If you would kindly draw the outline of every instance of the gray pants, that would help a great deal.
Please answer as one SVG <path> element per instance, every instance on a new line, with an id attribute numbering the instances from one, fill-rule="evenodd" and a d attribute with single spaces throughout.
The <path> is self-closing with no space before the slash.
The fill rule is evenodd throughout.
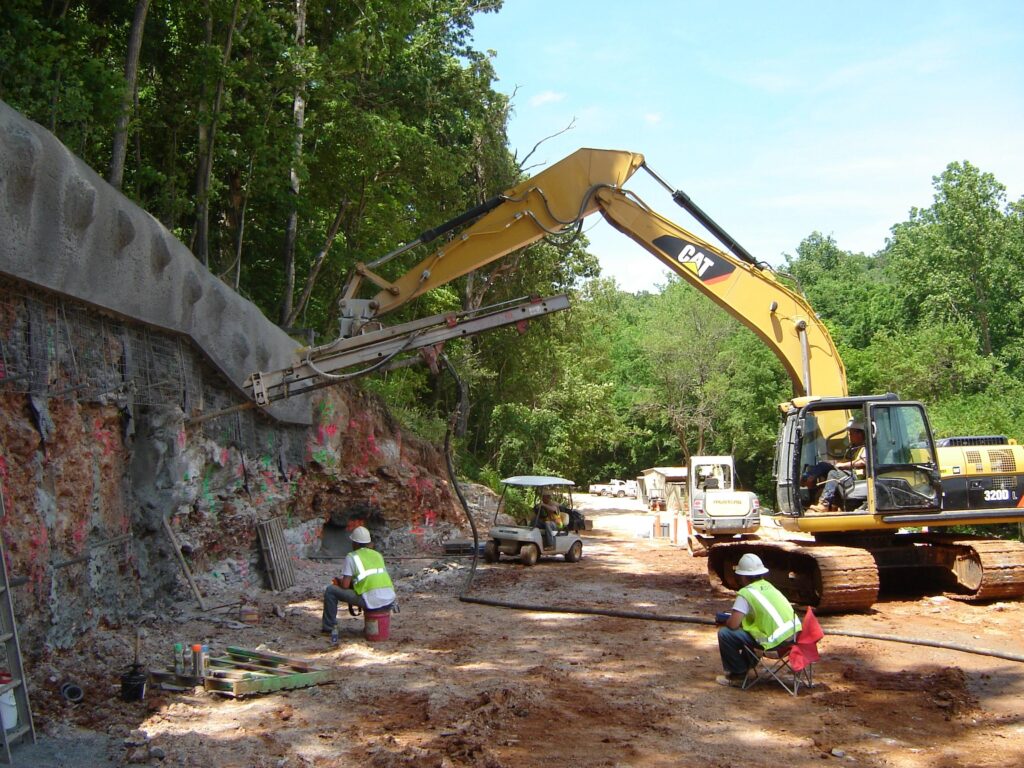
<path id="1" fill-rule="evenodd" d="M 336 626 L 338 607 L 340 602 L 366 610 L 365 600 L 351 589 L 343 589 L 332 584 L 325 589 L 324 598 L 324 605 L 322 619 L 322 628 L 325 632 L 329 632 Z"/>

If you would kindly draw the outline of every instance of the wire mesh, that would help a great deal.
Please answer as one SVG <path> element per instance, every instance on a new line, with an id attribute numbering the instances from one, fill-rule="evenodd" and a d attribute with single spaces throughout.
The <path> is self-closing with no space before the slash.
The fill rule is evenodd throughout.
<path id="1" fill-rule="evenodd" d="M 240 403 L 238 392 L 186 337 L 101 313 L 96 308 L 8 280 L 0 280 L 0 393 L 28 394 L 49 399 L 69 398 L 82 402 L 119 402 L 134 406 L 177 407 L 189 418 L 233 408 Z M 284 461 L 300 464 L 304 455 L 303 427 L 272 423 L 254 410 L 231 411 L 203 422 L 203 435 L 222 445 L 231 445 L 275 456 L 280 453 Z"/>
<path id="2" fill-rule="evenodd" d="M 57 297 L 15 291 L 9 286 L 0 286 L 0 389 L 10 392 L 37 395 L 52 398 L 70 397 L 82 401 L 97 401 L 125 395 L 138 405 L 176 405 L 188 413 L 202 408 L 204 385 L 201 365 L 186 339 L 100 314 L 95 310 Z"/>

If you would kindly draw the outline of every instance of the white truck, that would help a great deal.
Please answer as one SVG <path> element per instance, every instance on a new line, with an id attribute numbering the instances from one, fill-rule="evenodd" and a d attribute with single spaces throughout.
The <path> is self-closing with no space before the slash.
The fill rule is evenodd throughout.
<path id="1" fill-rule="evenodd" d="M 732 456 L 692 456 L 688 476 L 688 509 L 684 512 L 686 520 L 686 546 L 691 555 L 706 554 L 708 548 L 717 541 L 731 540 L 738 535 L 755 533 L 760 523 L 760 502 L 755 493 L 736 490 L 734 462 Z"/>
<path id="2" fill-rule="evenodd" d="M 628 496 L 635 498 L 638 494 L 638 483 L 634 480 L 611 479 L 607 484 L 591 484 L 588 489 L 590 494 L 604 496 L 613 496 L 621 498 Z"/>

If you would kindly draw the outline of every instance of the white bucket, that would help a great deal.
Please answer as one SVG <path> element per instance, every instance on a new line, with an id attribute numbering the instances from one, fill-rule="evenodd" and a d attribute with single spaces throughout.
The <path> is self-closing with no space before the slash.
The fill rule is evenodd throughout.
<path id="1" fill-rule="evenodd" d="M 18 725 L 18 712 L 14 691 L 7 691 L 0 695 L 0 720 L 5 731 L 9 731 Z"/>

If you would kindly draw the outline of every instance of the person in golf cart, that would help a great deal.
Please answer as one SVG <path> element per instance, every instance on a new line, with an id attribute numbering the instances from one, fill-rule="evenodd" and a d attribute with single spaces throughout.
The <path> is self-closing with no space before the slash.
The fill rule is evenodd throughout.
<path id="1" fill-rule="evenodd" d="M 550 489 L 542 489 L 540 501 L 533 508 L 535 524 L 537 528 L 541 529 L 545 549 L 554 547 L 554 537 L 563 527 L 567 530 L 573 530 L 577 532 L 583 528 L 582 515 L 570 507 L 556 502 Z M 566 522 L 562 523 L 564 514 Z"/>
<path id="2" fill-rule="evenodd" d="M 543 544 L 545 549 L 553 548 L 555 543 L 553 539 L 562 526 L 561 510 L 560 505 L 555 503 L 550 490 L 544 489 L 541 494 L 540 501 L 533 507 L 534 519 L 534 526 L 542 531 Z"/>

